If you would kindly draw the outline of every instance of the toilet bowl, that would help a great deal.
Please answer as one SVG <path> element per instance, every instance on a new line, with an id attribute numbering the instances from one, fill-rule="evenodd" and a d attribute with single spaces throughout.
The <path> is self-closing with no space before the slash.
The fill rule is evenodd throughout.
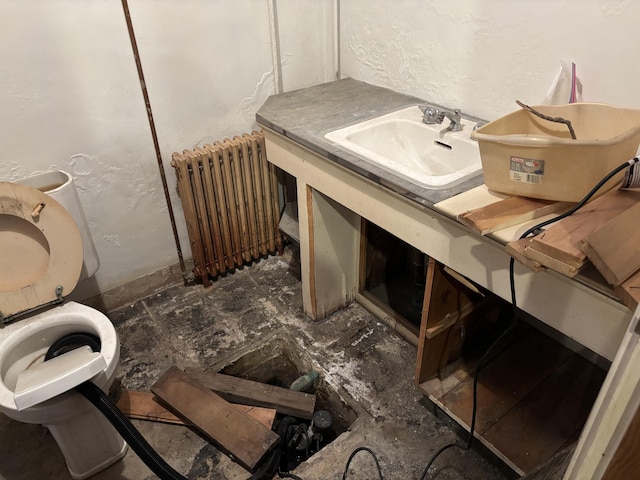
<path id="1" fill-rule="evenodd" d="M 65 302 L 64 297 L 74 289 L 80 277 L 94 268 L 87 269 L 86 254 L 96 255 L 92 245 L 83 246 L 87 241 L 67 208 L 45 193 L 47 187 L 15 183 L 0 183 L 0 412 L 17 421 L 45 425 L 57 442 L 72 478 L 85 479 L 125 456 L 127 445 L 115 429 L 97 409 L 72 389 L 88 379 L 106 392 L 114 379 L 119 359 L 119 341 L 114 326 L 107 317 L 97 310 L 75 302 Z M 93 335 L 99 339 L 99 352 L 83 346 L 45 362 L 45 354 L 56 340 L 68 334 L 79 332 Z M 78 211 L 77 195 L 63 194 L 64 201 Z M 89 259 L 90 265 L 97 265 L 94 259 Z M 65 188 L 75 188 L 70 181 Z"/>

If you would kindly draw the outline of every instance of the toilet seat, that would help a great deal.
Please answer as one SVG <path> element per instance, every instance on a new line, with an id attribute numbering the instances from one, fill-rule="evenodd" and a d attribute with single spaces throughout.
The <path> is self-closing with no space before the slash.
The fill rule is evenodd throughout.
<path id="1" fill-rule="evenodd" d="M 6 322 L 9 316 L 61 300 L 63 295 L 68 295 L 75 287 L 79 278 L 83 262 L 82 239 L 78 228 L 73 218 L 58 202 L 37 189 L 16 183 L 0 183 L 0 323 Z"/>

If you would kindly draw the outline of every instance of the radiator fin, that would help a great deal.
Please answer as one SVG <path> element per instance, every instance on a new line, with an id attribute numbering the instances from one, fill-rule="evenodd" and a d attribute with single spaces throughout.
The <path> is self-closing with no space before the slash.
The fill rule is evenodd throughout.
<path id="1" fill-rule="evenodd" d="M 205 286 L 209 285 L 212 278 L 270 254 L 282 253 L 283 245 L 278 225 L 280 216 L 279 209 L 276 168 L 267 161 L 264 134 L 256 131 L 189 150 L 173 153 L 171 163 L 175 170 L 178 182 L 178 190 L 182 203 L 194 264 L 194 274 Z"/>

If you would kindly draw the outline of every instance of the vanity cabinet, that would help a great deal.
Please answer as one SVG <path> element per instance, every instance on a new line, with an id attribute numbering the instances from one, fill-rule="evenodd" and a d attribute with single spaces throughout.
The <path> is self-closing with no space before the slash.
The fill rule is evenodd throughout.
<path id="1" fill-rule="evenodd" d="M 507 301 L 511 299 L 509 280 L 509 257 L 500 243 L 474 234 L 458 222 L 405 197 L 383 181 L 376 183 L 310 150 L 274 131 L 264 128 L 269 161 L 294 177 L 296 181 L 302 276 L 303 304 L 306 314 L 313 319 L 320 319 L 353 301 L 359 292 L 361 235 L 363 218 Z M 609 360 L 613 359 L 631 317 L 629 310 L 615 300 L 578 281 L 550 272 L 534 273 L 516 263 L 515 284 L 519 308 L 597 354 Z"/>
<path id="2" fill-rule="evenodd" d="M 423 303 L 418 335 L 392 315 L 381 312 L 386 321 L 418 346 L 415 382 L 419 389 L 461 425 L 468 428 L 470 408 L 468 388 L 471 384 L 474 358 L 456 357 L 456 330 L 476 311 L 491 307 L 492 301 L 478 301 L 446 271 L 458 274 L 501 303 L 510 302 L 509 258 L 500 242 L 476 235 L 447 215 L 408 198 L 401 190 L 381 179 L 373 181 L 277 132 L 263 126 L 269 161 L 295 178 L 298 210 L 303 307 L 309 317 L 318 321 L 356 299 L 370 308 L 361 290 L 365 276 L 363 262 L 363 221 L 393 235 L 425 256 L 427 263 Z M 614 299 L 578 281 L 550 272 L 534 273 L 516 263 L 515 285 L 519 308 L 537 322 L 541 328 L 532 329 L 528 339 L 507 350 L 508 357 L 492 364 L 480 395 L 489 401 L 495 415 L 505 415 L 504 406 L 508 404 L 515 417 L 521 412 L 522 427 L 515 431 L 511 427 L 520 425 L 517 418 L 509 418 L 500 428 L 493 428 L 491 418 L 481 418 L 476 436 L 518 472 L 524 473 L 521 461 L 508 458 L 519 453 L 500 451 L 516 443 L 522 433 L 538 439 L 547 450 L 524 459 L 528 470 L 576 437 L 592 405 L 605 373 L 596 366 L 539 331 L 559 332 L 573 344 L 575 350 L 584 348 L 608 360 L 614 359 L 631 317 L 630 312 Z M 527 414 L 534 412 L 544 416 L 550 407 L 564 402 L 562 394 L 584 399 L 578 417 L 561 413 L 559 419 L 575 420 L 555 423 L 567 428 L 562 437 L 538 430 L 540 426 L 554 426 L 553 422 L 531 421 Z M 582 387 L 556 390 L 553 384 L 535 383 L 542 388 L 536 392 L 532 385 L 545 371 L 556 385 L 571 387 L 575 378 Z M 499 398 L 513 388 L 522 393 L 509 403 Z M 447 299 L 451 288 L 454 295 L 465 294 L 451 304 Z M 467 398 L 456 406 L 447 402 L 446 395 L 454 399 Z M 503 378 L 518 379 L 512 386 Z M 570 411 L 576 411 L 576 405 L 567 404 Z"/>

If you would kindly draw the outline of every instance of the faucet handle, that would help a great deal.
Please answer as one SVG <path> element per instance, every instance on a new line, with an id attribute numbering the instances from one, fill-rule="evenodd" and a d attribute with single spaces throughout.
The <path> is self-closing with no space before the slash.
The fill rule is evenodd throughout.
<path id="1" fill-rule="evenodd" d="M 430 124 L 441 123 L 444 117 L 443 116 L 439 109 L 434 107 L 430 105 L 424 104 L 426 105 L 418 105 L 423 114 L 423 123 Z"/>

